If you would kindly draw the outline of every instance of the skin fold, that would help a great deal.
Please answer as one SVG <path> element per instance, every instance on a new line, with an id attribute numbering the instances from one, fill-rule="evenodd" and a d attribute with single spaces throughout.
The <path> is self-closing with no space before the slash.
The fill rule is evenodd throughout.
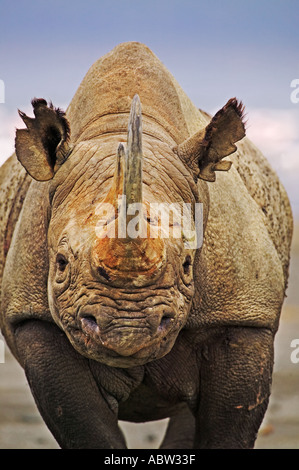
<path id="1" fill-rule="evenodd" d="M 165 67 L 147 47 L 138 43 L 124 43 L 98 60 L 87 73 L 65 113 L 42 99 L 33 99 L 33 119 L 20 112 L 25 127 L 16 132 L 16 152 L 0 169 L 0 229 L 1 329 L 12 352 L 24 369 L 37 406 L 46 424 L 62 448 L 126 448 L 125 439 L 117 425 L 118 419 L 139 422 L 170 417 L 169 426 L 160 448 L 252 448 L 269 401 L 273 361 L 273 346 L 287 284 L 292 225 L 292 215 L 287 195 L 277 176 L 259 150 L 245 137 L 244 106 L 233 97 L 212 117 L 195 107 Z M 158 212 L 151 212 L 152 203 L 181 206 L 188 203 L 194 230 L 196 204 L 201 204 L 203 244 L 194 248 L 186 234 L 163 238 L 158 226 Z M 142 204 L 138 217 L 138 230 L 144 230 L 145 237 L 115 236 L 124 224 L 132 224 L 134 215 L 121 211 L 133 203 Z M 126 198 L 124 207 L 118 202 L 124 194 Z M 168 225 L 172 230 L 175 224 L 170 217 Z"/>

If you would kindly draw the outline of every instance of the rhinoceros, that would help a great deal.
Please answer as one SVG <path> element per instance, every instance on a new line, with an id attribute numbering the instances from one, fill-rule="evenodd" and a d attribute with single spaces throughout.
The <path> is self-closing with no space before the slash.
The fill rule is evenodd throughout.
<path id="1" fill-rule="evenodd" d="M 165 66 L 145 45 L 133 42 L 119 45 L 93 65 L 84 78 L 66 112 L 41 98 L 32 99 L 34 118 L 18 111 L 26 127 L 16 130 L 16 153 L 5 162 L 0 173 L 1 203 L 1 329 L 11 351 L 24 370 L 39 412 L 61 448 L 88 448 L 121 449 L 127 445 L 117 420 L 140 422 L 170 418 L 160 448 L 252 448 L 269 402 L 273 362 L 274 340 L 287 285 L 290 245 L 292 233 L 292 215 L 286 191 L 264 156 L 245 135 L 244 105 L 233 97 L 213 116 L 195 107 Z M 151 209 L 160 205 L 166 208 L 175 205 L 176 213 L 188 209 L 180 224 L 173 213 L 162 231 L 160 213 Z M 183 222 L 188 219 L 189 230 L 184 229 Z"/>

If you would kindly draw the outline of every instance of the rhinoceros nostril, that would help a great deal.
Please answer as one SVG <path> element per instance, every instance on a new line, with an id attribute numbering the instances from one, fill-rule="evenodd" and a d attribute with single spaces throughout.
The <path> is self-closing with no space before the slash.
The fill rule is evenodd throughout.
<path id="1" fill-rule="evenodd" d="M 92 315 L 84 315 L 86 316 L 82 316 L 81 320 L 83 328 L 84 329 L 87 331 L 96 331 L 98 330 L 98 326 L 96 318 Z"/>
<path id="2" fill-rule="evenodd" d="M 163 315 L 162 320 L 161 318 L 160 324 L 158 330 L 161 331 L 167 328 L 168 324 L 169 325 L 171 321 L 171 316 L 169 315 Z"/>
<path id="3" fill-rule="evenodd" d="M 92 315 L 87 315 L 83 317 L 84 319 L 90 323 L 94 323 L 97 324 L 96 318 Z"/>

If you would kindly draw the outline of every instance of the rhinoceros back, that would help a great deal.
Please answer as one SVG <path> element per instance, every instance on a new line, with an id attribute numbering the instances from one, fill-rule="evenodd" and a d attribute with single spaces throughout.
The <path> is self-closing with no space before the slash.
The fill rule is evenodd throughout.
<path id="1" fill-rule="evenodd" d="M 171 74 L 150 49 L 144 45 L 136 42 L 121 44 L 93 64 L 82 81 L 67 111 L 68 116 L 71 123 L 71 134 L 74 141 L 86 140 L 102 134 L 122 131 L 126 132 L 131 101 L 136 92 L 140 97 L 142 105 L 143 123 L 143 132 L 165 140 L 170 144 L 179 143 L 183 141 L 199 129 L 206 125 L 206 116 L 198 110 L 184 92 Z"/>

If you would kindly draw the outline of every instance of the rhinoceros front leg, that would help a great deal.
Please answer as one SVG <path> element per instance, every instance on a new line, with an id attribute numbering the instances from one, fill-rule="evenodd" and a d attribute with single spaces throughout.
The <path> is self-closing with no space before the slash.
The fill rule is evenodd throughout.
<path id="1" fill-rule="evenodd" d="M 179 411 L 176 415 L 171 417 L 167 428 L 165 436 L 161 444 L 160 449 L 193 449 L 194 442 L 195 426 L 195 420 L 193 415 L 187 405 Z"/>
<path id="2" fill-rule="evenodd" d="M 77 353 L 57 326 L 49 323 L 38 321 L 28 321 L 18 328 L 16 332 L 16 342 L 21 362 L 23 366 L 32 392 L 41 415 L 55 438 L 62 448 L 126 448 L 124 439 L 117 425 L 117 417 L 111 410 L 102 396 L 93 378 L 88 365 L 88 360 Z"/>
<path id="3" fill-rule="evenodd" d="M 273 334 L 270 330 L 255 328 L 228 328 L 220 335 L 213 337 L 202 356 L 200 401 L 195 442 L 195 448 L 253 448 L 258 430 L 267 407 L 269 398 L 273 361 Z"/>

